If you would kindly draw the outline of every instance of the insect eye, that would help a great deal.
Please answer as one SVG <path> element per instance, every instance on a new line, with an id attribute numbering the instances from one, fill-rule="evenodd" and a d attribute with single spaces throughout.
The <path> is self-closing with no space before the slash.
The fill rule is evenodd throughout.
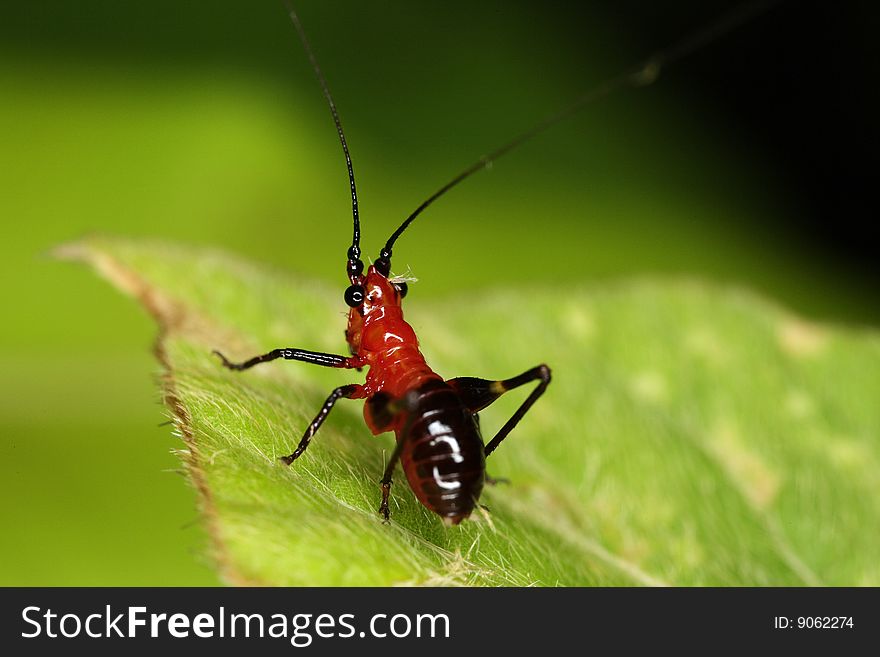
<path id="1" fill-rule="evenodd" d="M 404 298 L 408 292 L 408 284 L 404 281 L 400 281 L 402 282 L 397 282 L 393 283 L 394 286 L 399 294 L 400 298 Z"/>
<path id="2" fill-rule="evenodd" d="M 350 307 L 354 308 L 360 306 L 363 302 L 365 298 L 365 292 L 363 287 L 359 285 L 352 285 L 345 290 L 344 297 L 345 303 Z"/>

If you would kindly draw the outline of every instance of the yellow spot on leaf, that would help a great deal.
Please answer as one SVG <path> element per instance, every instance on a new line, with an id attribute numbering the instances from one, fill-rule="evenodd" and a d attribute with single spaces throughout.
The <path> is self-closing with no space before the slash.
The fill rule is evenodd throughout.
<path id="1" fill-rule="evenodd" d="M 787 413 L 792 417 L 796 419 L 804 419 L 812 415 L 814 408 L 814 402 L 806 393 L 800 390 L 790 390 L 784 400 L 784 407 Z"/>
<path id="2" fill-rule="evenodd" d="M 580 341 L 585 341 L 591 338 L 595 333 L 595 323 L 593 318 L 581 305 L 571 304 L 566 309 L 563 315 L 564 321 L 563 326 L 570 336 Z"/>
<path id="3" fill-rule="evenodd" d="M 873 458 L 871 452 L 866 448 L 864 444 L 847 437 L 838 437 L 830 437 L 827 443 L 827 447 L 831 460 L 835 465 L 844 469 L 854 470 L 868 467 L 874 471 L 872 462 Z"/>
<path id="4" fill-rule="evenodd" d="M 704 327 L 692 330 L 688 333 L 685 339 L 685 343 L 688 350 L 694 355 L 711 364 L 721 365 L 726 363 L 729 359 L 729 353 L 723 342 L 714 331 Z"/>
<path id="5" fill-rule="evenodd" d="M 630 388 L 635 396 L 639 399 L 647 402 L 658 403 L 663 401 L 667 398 L 668 389 L 665 378 L 659 373 L 652 371 L 644 371 L 635 375 L 630 382 Z"/>
<path id="6" fill-rule="evenodd" d="M 778 331 L 778 340 L 781 347 L 785 352 L 795 356 L 813 356 L 823 350 L 827 342 L 827 333 L 817 326 L 801 320 L 789 319 L 781 324 Z"/>
<path id="7" fill-rule="evenodd" d="M 780 487 L 780 476 L 755 452 L 744 442 L 737 429 L 730 422 L 722 422 L 711 434 L 708 444 L 708 448 L 746 498 L 759 510 L 765 510 L 774 502 Z"/>

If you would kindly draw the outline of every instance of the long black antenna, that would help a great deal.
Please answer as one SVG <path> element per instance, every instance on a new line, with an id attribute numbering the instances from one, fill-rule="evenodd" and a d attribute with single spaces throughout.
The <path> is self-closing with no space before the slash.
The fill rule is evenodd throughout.
<path id="1" fill-rule="evenodd" d="M 711 23 L 687 36 L 669 47 L 656 51 L 636 67 L 616 77 L 610 79 L 579 97 L 562 109 L 488 154 L 481 157 L 440 188 L 419 205 L 390 237 L 383 250 L 377 265 L 389 263 L 394 243 L 420 213 L 441 196 L 473 174 L 485 168 L 510 151 L 573 114 L 584 106 L 600 99 L 621 88 L 646 86 L 656 80 L 662 68 L 684 58 L 766 11 L 780 0 L 758 0 L 735 7 Z"/>
<path id="2" fill-rule="evenodd" d="M 308 39 L 297 15 L 289 0 L 282 0 L 290 18 L 298 34 L 306 53 L 320 84 L 325 98 L 329 106 L 344 154 L 348 172 L 352 200 L 353 230 L 352 245 L 347 253 L 348 259 L 348 272 L 353 284 L 355 278 L 359 277 L 364 265 L 360 260 L 360 227 L 357 195 L 352 163 L 346 140 L 337 109 L 325 78 L 313 52 Z"/>

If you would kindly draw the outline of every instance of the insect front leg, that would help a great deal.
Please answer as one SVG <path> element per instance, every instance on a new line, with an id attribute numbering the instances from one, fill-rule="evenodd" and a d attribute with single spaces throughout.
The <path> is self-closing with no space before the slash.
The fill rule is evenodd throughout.
<path id="1" fill-rule="evenodd" d="M 218 356 L 225 367 L 229 369 L 239 371 L 248 369 L 258 364 L 275 360 L 280 358 L 299 361 L 322 366 L 339 368 L 352 369 L 360 367 L 362 364 L 357 357 L 348 357 L 320 352 L 289 348 L 280 348 L 261 355 L 256 356 L 240 363 L 234 363 L 230 361 L 218 350 L 211 352 Z"/>
<path id="2" fill-rule="evenodd" d="M 362 363 L 356 356 L 348 357 L 320 352 L 290 348 L 279 348 L 239 363 L 230 362 L 221 352 L 214 349 L 213 353 L 219 357 L 223 366 L 232 370 L 239 371 L 248 369 L 258 364 L 282 358 L 286 360 L 294 360 L 327 367 L 351 369 L 360 367 Z M 357 384 L 350 384 L 335 389 L 327 399 L 318 414 L 311 423 L 292 454 L 279 458 L 288 466 L 305 451 L 311 439 L 324 421 L 337 400 L 343 397 L 350 398 L 362 398 L 366 396 L 362 386 Z"/>
<path id="3" fill-rule="evenodd" d="M 491 454 L 524 416 L 535 402 L 545 391 L 551 380 L 551 369 L 546 365 L 542 364 L 510 379 L 494 381 L 471 377 L 460 377 L 448 380 L 447 383 L 455 390 L 472 413 L 476 413 L 490 405 L 506 392 L 533 381 L 539 381 L 538 385 L 486 446 L 484 452 L 487 457 Z"/>
<path id="4" fill-rule="evenodd" d="M 310 424 L 293 453 L 287 456 L 280 457 L 281 461 L 289 465 L 301 455 L 307 448 L 312 438 L 326 419 L 336 402 L 339 398 L 357 399 L 364 398 L 366 394 L 362 385 L 356 384 L 349 384 L 335 389 L 329 396 L 316 416 Z"/>

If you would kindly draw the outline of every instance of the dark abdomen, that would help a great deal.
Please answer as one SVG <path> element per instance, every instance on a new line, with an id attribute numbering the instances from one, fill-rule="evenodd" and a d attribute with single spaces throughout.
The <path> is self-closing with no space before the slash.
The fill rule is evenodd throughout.
<path id="1" fill-rule="evenodd" d="M 397 439 L 404 441 L 401 453 L 401 462 L 410 485 L 420 502 L 429 509 L 439 514 L 447 523 L 456 524 L 470 515 L 478 500 L 484 484 L 485 462 L 483 443 L 475 421 L 456 393 L 444 381 L 434 380 L 425 383 L 417 389 L 414 408 L 402 424 Z"/>

